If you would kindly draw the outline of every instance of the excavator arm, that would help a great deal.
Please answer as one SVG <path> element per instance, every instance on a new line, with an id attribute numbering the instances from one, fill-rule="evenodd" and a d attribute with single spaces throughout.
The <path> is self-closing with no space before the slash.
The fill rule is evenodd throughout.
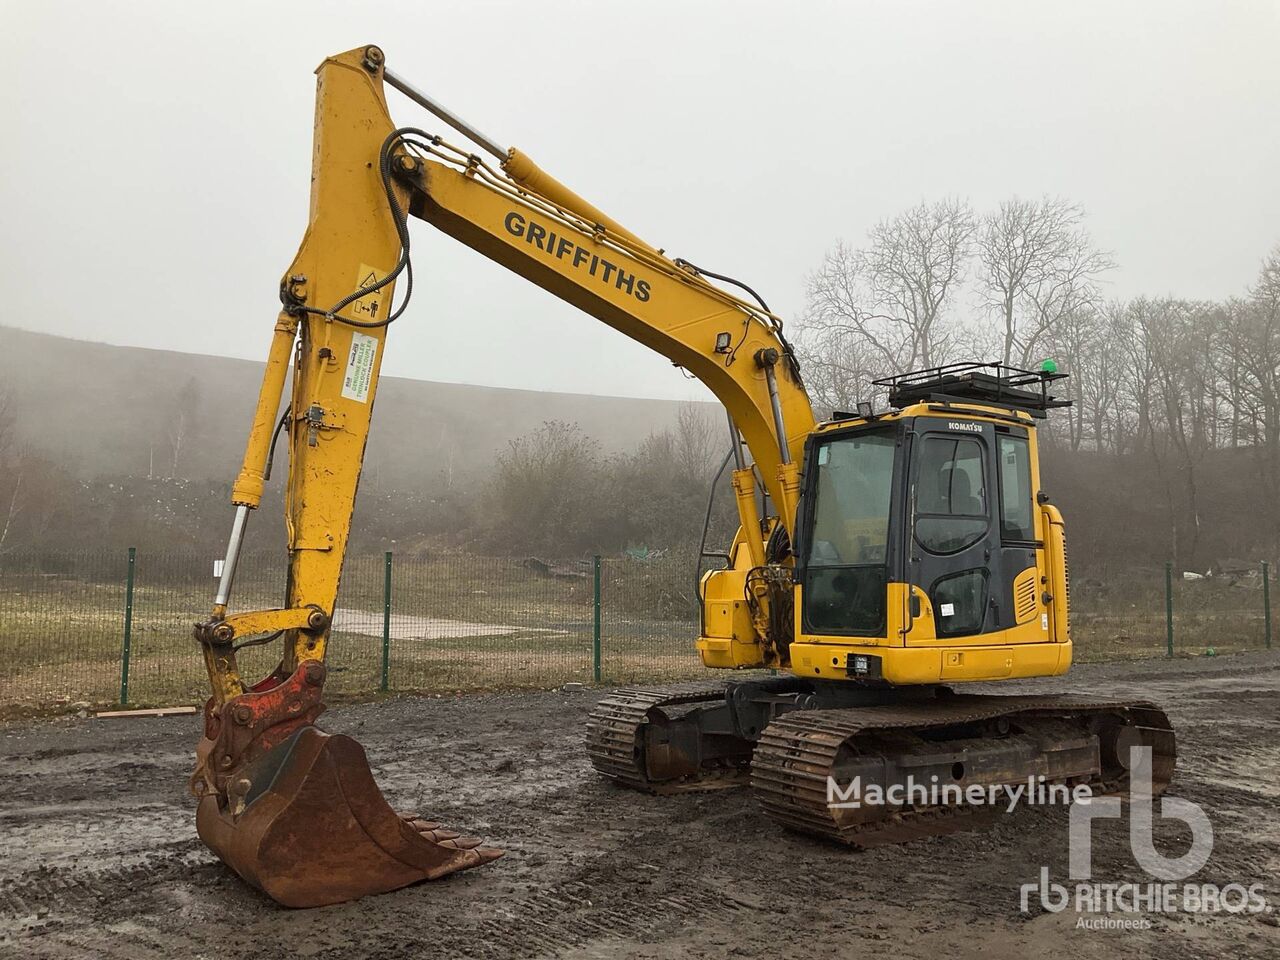
<path id="1" fill-rule="evenodd" d="M 197 822 L 202 839 L 240 874 L 289 906 L 336 902 L 485 863 L 499 853 L 414 816 L 394 814 L 377 791 L 363 753 L 355 741 L 318 732 L 326 651 L 388 330 L 408 302 L 414 277 L 407 218 L 417 217 L 682 366 L 710 388 L 728 410 L 738 460 L 733 482 L 742 521 L 740 575 L 765 563 L 765 532 L 794 524 L 799 486 L 797 456 L 815 421 L 780 320 L 765 308 L 711 283 L 697 268 L 643 242 L 544 172 L 519 150 L 502 148 L 386 69 L 382 51 L 372 45 L 329 58 L 318 71 L 310 216 L 301 247 L 281 282 L 281 301 L 244 462 L 232 491 L 235 518 L 212 615 L 196 627 L 212 686 L 192 789 L 201 798 Z M 289 453 L 285 508 L 289 559 L 285 604 L 273 610 L 230 613 L 232 587 L 250 513 L 260 505 L 275 438 L 284 431 Z M 495 156 L 496 166 L 426 130 L 394 126 L 384 97 L 385 80 Z M 285 646 L 280 665 L 270 676 L 250 687 L 236 667 L 237 646 L 278 636 Z M 766 489 L 778 516 L 761 520 L 756 485 Z M 322 858 L 309 841 L 319 829 L 328 839 Z M 739 430 L 755 460 L 748 466 L 737 439 Z"/>
<path id="2" fill-rule="evenodd" d="M 281 285 L 284 307 L 277 322 L 243 467 L 231 494 L 237 515 L 214 611 L 216 639 L 224 646 L 249 632 L 301 631 L 286 665 L 324 657 L 324 635 L 336 595 L 396 286 L 411 276 L 405 215 L 419 218 L 663 355 L 701 380 L 721 400 L 754 457 L 742 484 L 760 482 L 777 506 L 779 520 L 789 532 L 795 516 L 798 471 L 794 459 L 814 425 L 813 414 L 779 318 L 709 282 L 696 268 L 644 243 L 546 174 L 518 149 L 505 150 L 500 170 L 424 131 L 393 127 L 383 94 L 381 53 L 370 46 L 326 60 L 319 72 L 311 215 L 306 236 Z M 227 616 L 230 591 L 249 511 L 258 507 L 289 365 L 295 370 L 286 421 L 290 450 L 287 515 L 292 584 L 287 610 Z M 226 650 L 208 662 L 215 693 L 226 699 L 244 691 Z M 394 84 L 441 113 L 445 112 L 392 74 Z"/>

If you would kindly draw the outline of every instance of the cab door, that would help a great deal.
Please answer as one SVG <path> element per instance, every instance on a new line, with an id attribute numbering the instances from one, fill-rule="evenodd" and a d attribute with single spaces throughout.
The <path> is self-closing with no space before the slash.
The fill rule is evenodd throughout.
<path id="1" fill-rule="evenodd" d="M 1001 546 L 995 425 L 960 419 L 920 417 L 915 421 L 906 539 L 908 580 L 928 597 L 929 610 L 921 610 L 906 638 L 909 644 L 972 643 L 1006 626 L 1002 600 L 1012 581 Z"/>
<path id="2" fill-rule="evenodd" d="M 1047 610 L 1042 599 L 1044 591 L 1042 576 L 1046 573 L 1043 544 L 1037 524 L 1039 512 L 1035 504 L 1038 475 L 1028 426 L 995 425 L 994 430 L 998 498 L 993 510 L 998 518 L 999 552 L 1001 577 L 1000 591 L 996 596 L 998 627 L 1007 631 L 1001 642 L 1044 642 L 1049 639 Z"/>

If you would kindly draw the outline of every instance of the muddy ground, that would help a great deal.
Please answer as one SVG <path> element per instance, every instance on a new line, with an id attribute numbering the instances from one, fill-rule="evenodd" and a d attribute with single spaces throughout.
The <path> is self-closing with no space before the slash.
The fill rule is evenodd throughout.
<path id="1" fill-rule="evenodd" d="M 1067 873 L 1067 815 L 1063 809 L 1024 809 L 1001 820 L 992 832 L 960 834 L 858 853 L 782 832 L 763 818 L 745 790 L 659 799 L 623 791 L 594 776 L 581 749 L 583 721 L 598 692 L 542 692 L 447 699 L 402 699 L 333 708 L 326 726 L 356 735 L 367 747 L 379 781 L 392 802 L 487 837 L 509 853 L 492 866 L 357 903 L 306 911 L 281 910 L 234 877 L 196 840 L 192 802 L 183 792 L 198 726 L 194 717 L 139 720 L 58 719 L 7 725 L 0 734 L 0 956 L 114 958 L 454 957 L 815 958 L 874 955 L 886 957 L 1280 957 L 1280 654 L 1080 666 L 1062 680 L 1001 685 L 1004 691 L 1070 689 L 1102 695 L 1151 697 L 1166 705 L 1178 731 L 1181 758 L 1171 793 L 1203 805 L 1213 824 L 1217 844 L 1196 882 L 1266 884 L 1272 913 L 1156 916 L 1148 930 L 1081 930 L 1075 912 L 1019 914 L 1018 886 L 1037 879 L 1042 864 L 1059 880 Z M 1105 820 L 1095 824 L 1094 881 L 1149 882 L 1130 854 L 1125 823 Z M 1185 849 L 1186 837 L 1172 821 L 1157 821 L 1156 835 L 1172 853 Z"/>

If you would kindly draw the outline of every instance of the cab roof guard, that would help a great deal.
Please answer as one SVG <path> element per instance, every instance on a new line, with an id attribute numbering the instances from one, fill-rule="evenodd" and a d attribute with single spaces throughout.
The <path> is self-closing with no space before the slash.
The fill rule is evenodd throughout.
<path id="1" fill-rule="evenodd" d="M 1027 411 L 1037 418 L 1044 418 L 1049 409 L 1071 406 L 1072 400 L 1058 398 L 1049 393 L 1050 384 L 1065 379 L 1067 374 L 1049 370 L 1031 371 L 996 362 L 963 362 L 932 367 L 875 380 L 874 385 L 886 388 L 890 405 L 898 409 L 920 402 L 957 402 L 990 404 L 1013 410 Z"/>

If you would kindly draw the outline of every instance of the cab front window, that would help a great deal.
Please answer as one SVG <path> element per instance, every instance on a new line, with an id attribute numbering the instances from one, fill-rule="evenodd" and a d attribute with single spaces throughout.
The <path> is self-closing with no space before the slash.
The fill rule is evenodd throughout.
<path id="1" fill-rule="evenodd" d="M 811 489 L 813 493 L 812 521 L 805 560 L 804 603 L 807 628 L 814 632 L 877 636 L 884 630 L 890 512 L 897 444 L 894 430 L 880 430 L 840 437 L 822 443 L 815 451 Z"/>

